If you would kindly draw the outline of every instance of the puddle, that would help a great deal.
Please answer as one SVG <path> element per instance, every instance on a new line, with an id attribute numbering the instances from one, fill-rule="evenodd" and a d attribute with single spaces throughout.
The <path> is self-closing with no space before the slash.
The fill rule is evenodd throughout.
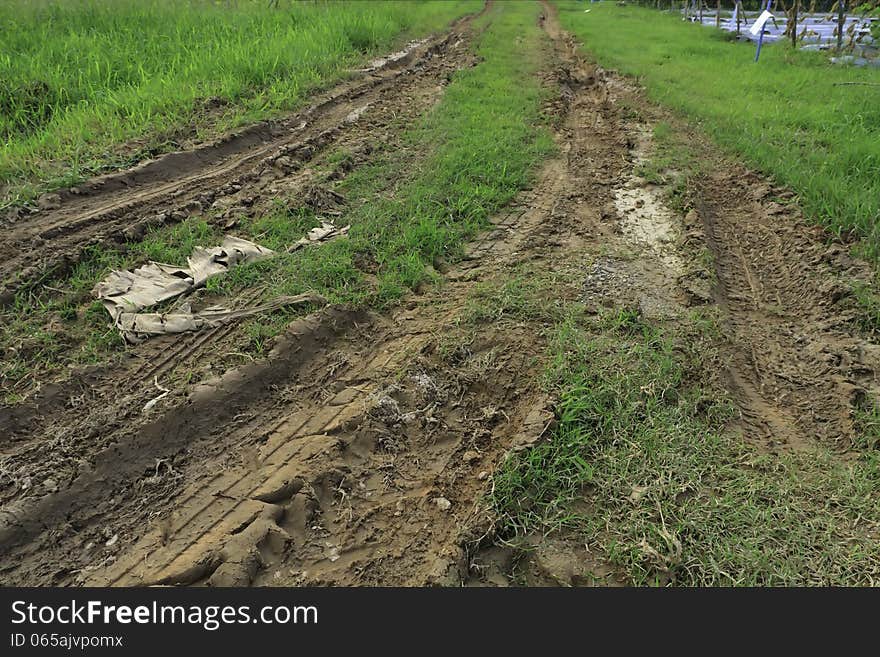
<path id="1" fill-rule="evenodd" d="M 684 266 L 674 247 L 678 236 L 676 215 L 666 206 L 663 196 L 663 190 L 632 172 L 623 185 L 614 191 L 614 203 L 621 221 L 621 229 L 625 237 L 634 245 L 650 249 L 675 277 L 680 276 L 684 271 Z M 639 132 L 632 153 L 635 168 L 646 162 L 651 133 L 643 127 Z"/>

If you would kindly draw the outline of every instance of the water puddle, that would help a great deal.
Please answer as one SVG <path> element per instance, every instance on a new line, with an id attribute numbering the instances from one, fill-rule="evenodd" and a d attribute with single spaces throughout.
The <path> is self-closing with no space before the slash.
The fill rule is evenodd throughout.
<path id="1" fill-rule="evenodd" d="M 666 205 L 662 189 L 650 183 L 634 172 L 627 177 L 623 185 L 614 190 L 614 203 L 621 222 L 621 229 L 625 237 L 636 246 L 650 249 L 654 254 L 670 271 L 673 276 L 680 276 L 684 271 L 684 265 L 676 250 L 675 243 L 678 237 L 676 216 Z M 646 127 L 639 130 L 632 153 L 635 169 L 647 161 L 650 142 L 650 133 Z"/>

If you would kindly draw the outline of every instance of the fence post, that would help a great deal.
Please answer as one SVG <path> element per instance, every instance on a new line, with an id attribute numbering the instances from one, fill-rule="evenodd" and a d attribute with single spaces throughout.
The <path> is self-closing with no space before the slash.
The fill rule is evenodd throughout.
<path id="1" fill-rule="evenodd" d="M 837 45 L 837 50 L 839 54 L 842 50 L 843 44 L 843 35 L 845 20 L 845 0 L 838 0 L 838 14 Z"/>
<path id="2" fill-rule="evenodd" d="M 764 30 L 764 26 L 762 26 L 759 33 L 758 41 L 755 58 L 755 62 L 759 61 L 759 58 L 763 42 Z M 770 11 L 772 4 L 773 0 L 766 0 L 765 11 Z"/>

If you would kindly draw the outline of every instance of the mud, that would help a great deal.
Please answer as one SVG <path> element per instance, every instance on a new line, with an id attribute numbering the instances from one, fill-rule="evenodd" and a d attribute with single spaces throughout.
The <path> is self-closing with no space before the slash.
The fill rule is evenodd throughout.
<path id="1" fill-rule="evenodd" d="M 710 305 L 719 310 L 728 340 L 725 378 L 741 412 L 733 430 L 770 452 L 832 443 L 844 459 L 853 440 L 852 406 L 859 394 L 876 397 L 876 347 L 854 330 L 843 281 L 866 271 L 802 219 L 793 203 L 778 203 L 782 190 L 701 146 L 713 172 L 694 193 L 693 210 L 683 217 L 669 208 L 663 187 L 650 185 L 636 173 L 651 151 L 651 126 L 667 116 L 644 101 L 636 85 L 585 60 L 548 5 L 541 22 L 548 36 L 545 82 L 552 94 L 559 154 L 544 165 L 533 188 L 522 193 L 471 246 L 461 262 L 443 269 L 443 282 L 384 315 L 331 307 L 293 323 L 266 356 L 256 362 L 206 369 L 221 353 L 235 348 L 235 325 L 130 349 L 123 382 L 116 369 L 94 368 L 81 372 L 62 388 L 48 385 L 24 405 L 4 411 L 7 436 L 0 446 L 0 572 L 6 584 L 48 585 L 611 585 L 627 583 L 584 544 L 566 536 L 530 537 L 516 548 L 499 540 L 485 501 L 493 471 L 511 449 L 526 449 L 552 432 L 553 400 L 543 388 L 546 320 L 539 316 L 474 323 L 467 313 L 478 285 L 505 281 L 517 270 L 552 281 L 554 297 L 588 307 L 638 307 L 646 317 L 681 322 L 695 306 Z M 308 161 L 340 143 L 369 159 L 371 138 L 394 142 L 390 116 L 405 125 L 439 98 L 449 71 L 475 63 L 468 47 L 473 32 L 466 20 L 444 35 L 416 45 L 408 55 L 387 58 L 289 121 L 255 127 L 227 141 L 96 182 L 81 193 L 62 195 L 59 207 L 19 218 L 8 227 L 17 241 L 2 245 L 8 255 L 22 247 L 41 266 L 17 279 L 2 271 L 9 291 L 72 259 L 90 241 L 113 239 L 137 214 L 167 217 L 194 205 L 254 209 L 278 193 L 297 193 L 331 206 L 340 201 L 314 188 Z M 171 376 L 178 368 L 207 374 L 197 385 Z"/>
<path id="2" fill-rule="evenodd" d="M 652 184 L 637 174 L 635 170 L 626 177 L 622 186 L 614 190 L 614 202 L 617 213 L 621 219 L 621 229 L 627 239 L 640 247 L 640 251 L 648 249 L 674 273 L 681 275 L 685 270 L 675 245 L 679 238 L 675 214 L 668 208 L 662 187 Z M 639 130 L 636 135 L 636 141 L 630 150 L 630 157 L 637 168 L 648 161 L 650 142 L 650 133 L 646 130 Z"/>
<path id="3" fill-rule="evenodd" d="M 854 446 L 853 411 L 861 395 L 877 399 L 876 374 L 878 363 L 876 345 L 854 332 L 853 309 L 845 303 L 850 293 L 848 281 L 865 279 L 865 268 L 851 261 L 843 248 L 825 243 L 822 231 L 806 223 L 793 205 L 780 205 L 775 199 L 779 193 L 752 173 L 735 166 L 727 172 L 715 169 L 698 200 L 698 214 L 714 257 L 719 305 L 727 312 L 729 334 L 734 346 L 729 374 L 731 387 L 742 409 L 744 436 L 771 449 L 808 448 L 817 441 L 845 451 Z"/>
<path id="4" fill-rule="evenodd" d="M 740 412 L 728 428 L 769 455 L 830 445 L 838 458 L 845 461 L 859 454 L 854 416 L 857 405 L 878 400 L 876 343 L 856 329 L 851 294 L 852 281 L 871 280 L 870 268 L 848 256 L 848 249 L 800 215 L 792 194 L 723 156 L 702 136 L 691 131 L 690 142 L 708 173 L 688 186 L 690 211 L 683 216 L 670 207 L 666 188 L 645 181 L 638 173 L 652 153 L 651 128 L 662 120 L 686 131 L 688 126 L 646 101 L 634 82 L 584 63 L 548 6 L 544 26 L 555 44 L 562 69 L 556 73 L 568 104 L 558 138 L 568 166 L 556 172 L 566 180 L 555 192 L 553 217 L 577 217 L 577 234 L 589 237 L 578 245 L 582 281 L 579 298 L 589 308 L 638 308 L 643 317 L 666 323 L 687 322 L 695 307 L 718 310 L 723 331 L 721 377 Z M 626 581 L 576 536 L 563 532 L 550 536 L 524 536 L 511 545 L 500 537 L 483 538 L 471 558 L 468 585 L 615 586 Z M 564 257 L 570 267 L 577 267 L 577 255 Z"/>

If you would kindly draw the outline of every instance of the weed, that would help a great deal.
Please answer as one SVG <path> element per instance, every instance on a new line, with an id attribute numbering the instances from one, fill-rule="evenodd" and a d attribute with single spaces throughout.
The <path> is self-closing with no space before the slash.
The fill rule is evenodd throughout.
<path id="1" fill-rule="evenodd" d="M 502 281 L 492 281 L 476 285 L 474 291 L 470 294 L 467 305 L 462 314 L 462 319 L 469 324 L 495 323 L 505 321 L 553 323 L 559 316 L 559 304 L 549 292 L 553 288 L 550 280 L 535 276 L 533 272 L 517 274 Z"/>
<path id="2" fill-rule="evenodd" d="M 851 285 L 852 297 L 858 311 L 855 316 L 854 320 L 859 328 L 867 334 L 872 335 L 877 335 L 880 331 L 880 298 L 877 294 L 874 286 L 860 281 L 854 281 Z"/>

